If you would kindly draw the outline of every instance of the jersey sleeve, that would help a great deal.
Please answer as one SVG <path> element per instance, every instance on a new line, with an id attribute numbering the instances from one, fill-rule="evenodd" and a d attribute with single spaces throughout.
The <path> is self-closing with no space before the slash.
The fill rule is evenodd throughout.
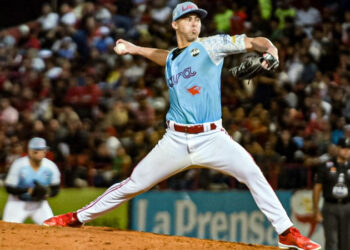
<path id="1" fill-rule="evenodd" d="M 19 181 L 19 177 L 20 165 L 18 160 L 15 160 L 10 167 L 9 171 L 5 180 L 5 185 L 16 187 L 17 186 Z"/>
<path id="2" fill-rule="evenodd" d="M 203 45 L 207 51 L 210 57 L 215 64 L 219 64 L 224 58 L 226 56 L 234 54 L 242 53 L 246 52 L 245 43 L 244 41 L 246 36 L 245 34 L 232 36 L 225 34 L 218 34 L 220 35 L 210 36 L 212 37 L 202 38 L 200 41 Z"/>
<path id="3" fill-rule="evenodd" d="M 54 162 L 51 162 L 51 166 L 52 174 L 51 184 L 49 185 L 59 185 L 60 183 L 60 174 L 59 170 L 57 166 Z"/>

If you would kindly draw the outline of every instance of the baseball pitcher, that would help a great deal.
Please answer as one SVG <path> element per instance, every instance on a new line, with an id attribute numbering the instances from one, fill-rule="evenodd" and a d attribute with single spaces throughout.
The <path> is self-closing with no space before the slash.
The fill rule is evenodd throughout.
<path id="1" fill-rule="evenodd" d="M 8 200 L 5 206 L 3 217 L 3 221 L 20 223 L 24 222 L 26 218 L 31 217 L 34 222 L 41 225 L 43 221 L 53 216 L 52 211 L 46 199 L 57 195 L 59 191 L 60 177 L 60 173 L 55 163 L 48 159 L 44 158 L 47 150 L 46 142 L 43 138 L 35 137 L 29 141 L 28 148 L 28 156 L 22 157 L 14 161 L 10 168 L 5 181 L 5 185 L 6 189 L 9 194 Z"/>
<path id="2" fill-rule="evenodd" d="M 165 74 L 170 96 L 170 107 L 166 116 L 167 128 L 165 135 L 145 158 L 137 165 L 129 178 L 112 186 L 103 194 L 87 206 L 75 212 L 53 217 L 43 223 L 48 226 L 78 226 L 95 218 L 119 206 L 124 202 L 143 192 L 148 190 L 158 183 L 186 169 L 193 164 L 213 169 L 234 177 L 247 185 L 261 211 L 265 214 L 279 235 L 279 247 L 286 249 L 290 248 L 313 250 L 320 249 L 320 245 L 301 235 L 299 231 L 293 225 L 277 197 L 253 159 L 247 151 L 230 137 L 222 126 L 221 117 L 221 72 L 223 65 L 224 57 L 235 54 L 256 51 L 264 55 L 262 60 L 258 60 L 259 66 L 269 70 L 278 65 L 278 53 L 276 47 L 267 39 L 262 37 L 250 38 L 245 35 L 219 35 L 203 38 L 199 38 L 201 27 L 201 19 L 205 17 L 207 12 L 191 2 L 185 2 L 177 5 L 173 11 L 172 27 L 176 33 L 178 47 L 170 51 L 137 46 L 124 40 L 117 40 L 115 50 L 118 55 L 130 54 L 143 56 L 160 65 L 165 66 Z M 246 70 L 252 64 L 247 64 L 242 68 Z"/>

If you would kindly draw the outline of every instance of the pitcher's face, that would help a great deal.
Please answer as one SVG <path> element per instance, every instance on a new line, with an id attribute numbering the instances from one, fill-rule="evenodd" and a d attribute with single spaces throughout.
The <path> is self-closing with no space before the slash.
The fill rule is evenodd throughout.
<path id="1" fill-rule="evenodd" d="M 201 20 L 198 15 L 194 14 L 190 14 L 181 18 L 176 21 L 174 21 L 172 25 L 175 30 L 176 30 L 178 35 L 183 36 L 188 42 L 192 42 L 196 40 L 198 37 L 200 33 L 201 29 Z"/>

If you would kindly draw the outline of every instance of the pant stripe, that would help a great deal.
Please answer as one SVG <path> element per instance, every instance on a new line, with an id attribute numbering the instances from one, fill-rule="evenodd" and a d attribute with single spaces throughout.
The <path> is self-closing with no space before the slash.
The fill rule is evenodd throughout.
<path id="1" fill-rule="evenodd" d="M 77 211 L 77 213 L 84 211 L 90 208 L 96 204 L 98 202 L 104 197 L 110 193 L 122 187 L 130 181 L 130 178 L 129 178 L 124 181 L 124 182 L 117 186 L 109 189 L 108 191 L 103 194 L 92 203 L 85 207 Z"/>

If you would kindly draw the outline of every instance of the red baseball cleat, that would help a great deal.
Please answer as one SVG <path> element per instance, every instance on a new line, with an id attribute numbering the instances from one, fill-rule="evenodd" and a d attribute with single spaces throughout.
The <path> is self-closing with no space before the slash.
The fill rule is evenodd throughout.
<path id="1" fill-rule="evenodd" d="M 278 245 L 280 249 L 288 249 L 307 250 L 320 250 L 321 246 L 318 244 L 312 241 L 308 238 L 302 235 L 297 228 L 293 227 L 292 227 L 287 230 L 286 235 L 279 235 L 279 241 Z"/>
<path id="2" fill-rule="evenodd" d="M 71 212 L 53 217 L 52 217 L 44 221 L 43 224 L 45 226 L 59 226 L 68 227 L 66 226 L 73 227 L 79 227 L 83 225 L 84 224 L 80 222 L 77 217 L 77 213 L 75 212 Z"/>

